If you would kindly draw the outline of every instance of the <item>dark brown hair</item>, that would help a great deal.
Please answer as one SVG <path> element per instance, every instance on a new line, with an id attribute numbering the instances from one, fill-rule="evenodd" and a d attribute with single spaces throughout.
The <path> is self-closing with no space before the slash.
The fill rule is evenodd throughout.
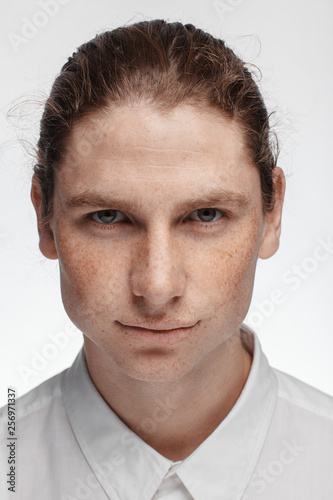
<path id="1" fill-rule="evenodd" d="M 125 105 L 131 103 L 145 103 L 161 110 L 168 110 L 184 103 L 220 112 L 224 116 L 234 120 L 243 130 L 250 161 L 259 169 L 264 211 L 272 210 L 274 203 L 273 180 L 272 171 L 276 164 L 278 153 L 277 141 L 274 148 L 271 138 L 268 113 L 257 85 L 247 67 L 224 42 L 190 24 L 185 24 L 157 19 L 133 24 L 102 33 L 90 41 L 81 45 L 63 66 L 52 87 L 50 95 L 46 102 L 40 126 L 40 136 L 37 147 L 37 163 L 34 167 L 34 173 L 39 180 L 42 191 L 42 216 L 46 223 L 52 215 L 52 205 L 55 169 L 60 167 L 65 154 L 73 124 L 87 115 L 112 105 Z"/>

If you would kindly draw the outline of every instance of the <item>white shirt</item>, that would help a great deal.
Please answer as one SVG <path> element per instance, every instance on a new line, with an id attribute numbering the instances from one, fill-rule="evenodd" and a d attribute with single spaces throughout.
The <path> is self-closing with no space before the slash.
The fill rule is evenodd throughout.
<path id="1" fill-rule="evenodd" d="M 7 425 L 7 406 L 0 411 L 1 426 L 0 447 L 0 498 L 26 500 L 158 500 L 314 500 L 329 500 L 333 498 L 333 398 L 269 366 L 255 334 L 243 325 L 249 336 L 254 335 L 254 350 L 252 368 L 241 395 L 228 415 L 208 438 L 186 459 L 176 463 L 164 457 L 147 444 L 122 422 L 106 403 L 96 389 L 87 371 L 83 349 L 79 354 L 71 367 L 42 384 L 17 400 L 17 442 L 16 493 L 7 491 L 6 476 L 8 470 Z M 159 411 L 169 412 L 168 407 L 161 402 Z"/>

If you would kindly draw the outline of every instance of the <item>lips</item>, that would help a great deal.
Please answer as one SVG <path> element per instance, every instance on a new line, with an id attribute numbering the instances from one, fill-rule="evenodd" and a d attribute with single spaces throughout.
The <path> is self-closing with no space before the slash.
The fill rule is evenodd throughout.
<path id="1" fill-rule="evenodd" d="M 190 338 L 197 329 L 199 322 L 194 323 L 168 322 L 142 323 L 138 324 L 132 323 L 129 325 L 117 322 L 123 332 L 129 335 L 134 340 L 139 343 L 140 347 L 165 347 L 174 345 L 186 341 L 186 339 Z"/>
<path id="2" fill-rule="evenodd" d="M 196 323 L 183 323 L 167 322 L 169 323 L 163 322 L 165 323 L 151 323 L 131 324 L 119 323 L 123 325 L 123 326 L 128 327 L 135 328 L 142 331 L 146 331 L 160 333 L 166 333 L 169 331 L 194 327 Z"/>

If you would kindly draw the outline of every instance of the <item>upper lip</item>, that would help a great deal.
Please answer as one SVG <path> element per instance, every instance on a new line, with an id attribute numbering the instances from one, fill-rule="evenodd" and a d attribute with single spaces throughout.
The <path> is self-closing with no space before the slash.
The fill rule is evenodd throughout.
<path id="1" fill-rule="evenodd" d="M 170 330 L 182 328 L 187 328 L 192 327 L 197 323 L 181 323 L 169 322 L 165 322 L 163 323 L 150 323 L 132 324 L 128 324 L 120 323 L 124 326 L 139 328 L 150 330 L 159 331 L 166 330 Z"/>

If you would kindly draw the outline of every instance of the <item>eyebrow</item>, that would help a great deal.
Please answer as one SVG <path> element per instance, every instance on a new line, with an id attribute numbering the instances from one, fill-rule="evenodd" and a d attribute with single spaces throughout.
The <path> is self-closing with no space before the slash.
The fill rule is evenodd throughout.
<path id="1" fill-rule="evenodd" d="M 106 195 L 90 190 L 86 190 L 79 194 L 68 198 L 65 202 L 66 209 L 70 209 L 84 207 L 99 208 L 97 207 L 112 208 L 133 212 L 139 212 L 142 208 L 142 204 L 132 200 L 121 199 L 117 193 L 109 193 Z M 197 197 L 193 197 L 178 204 L 176 208 L 177 212 L 186 211 L 202 208 L 214 207 L 216 205 L 231 205 L 240 208 L 246 208 L 250 203 L 249 197 L 240 192 L 227 190 L 223 188 L 219 188 Z"/>

